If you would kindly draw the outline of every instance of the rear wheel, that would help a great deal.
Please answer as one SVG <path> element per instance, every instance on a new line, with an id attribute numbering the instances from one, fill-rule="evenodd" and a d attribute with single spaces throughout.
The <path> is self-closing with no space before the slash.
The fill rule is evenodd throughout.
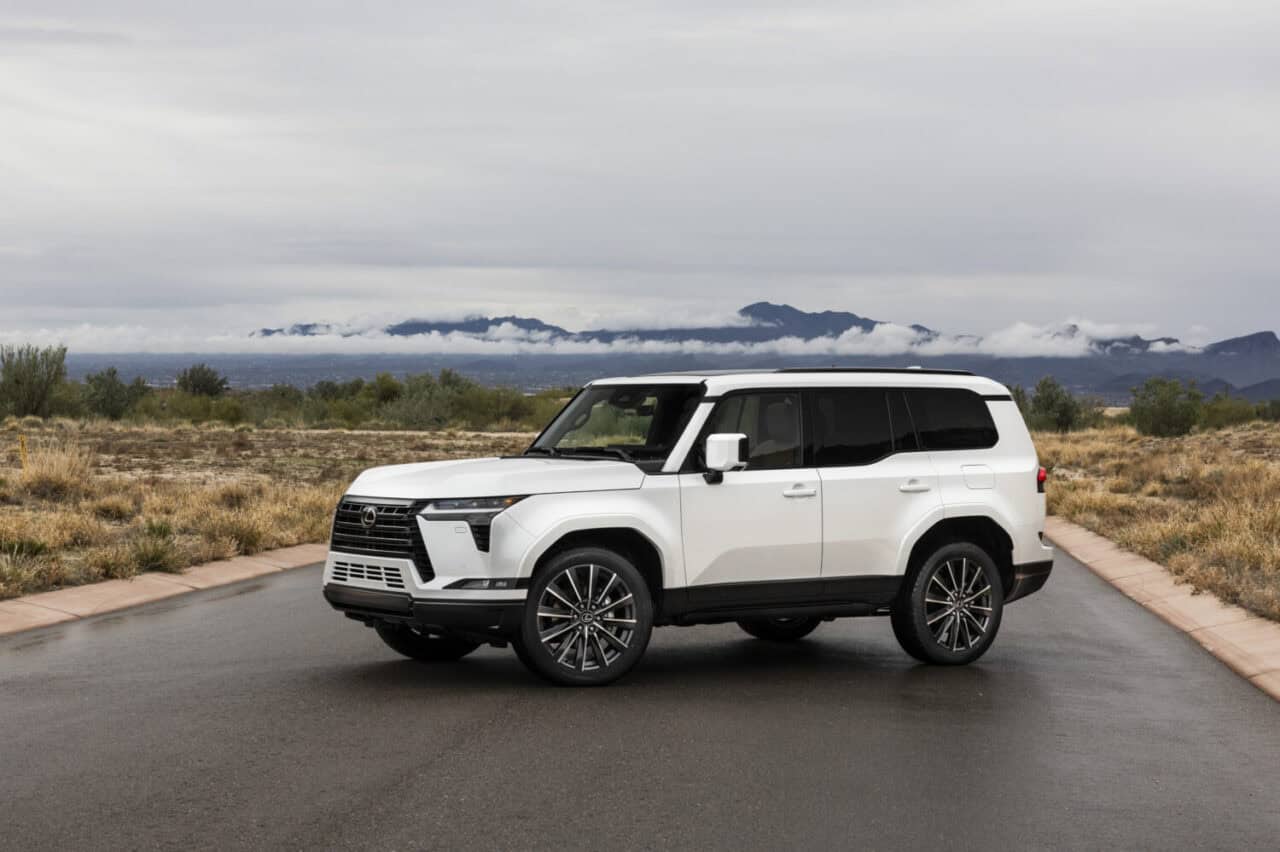
<path id="1" fill-rule="evenodd" d="M 610 550 L 588 547 L 567 551 L 552 558 L 530 586 L 517 649 L 522 660 L 539 675 L 558 684 L 590 686 L 613 682 L 632 668 L 644 653 L 652 630 L 653 610 L 647 583 L 629 560 Z"/>
<path id="2" fill-rule="evenodd" d="M 809 617 L 778 617 L 776 618 L 759 618 L 739 620 L 738 624 L 742 630 L 757 638 L 773 641 L 783 642 L 796 641 L 810 634 L 820 625 L 820 619 Z"/>
<path id="3" fill-rule="evenodd" d="M 995 638 L 1002 618 L 1003 588 L 995 563 L 985 551 L 973 544 L 956 542 L 940 547 L 910 574 L 892 611 L 891 621 L 896 638 L 907 653 L 924 662 L 947 665 L 961 665 L 975 661 L 985 653 Z"/>
<path id="4" fill-rule="evenodd" d="M 480 645 L 456 637 L 427 634 L 411 627 L 395 625 L 379 625 L 375 628 L 378 635 L 386 645 L 404 656 L 423 662 L 441 662 L 458 660 L 477 649 Z"/>

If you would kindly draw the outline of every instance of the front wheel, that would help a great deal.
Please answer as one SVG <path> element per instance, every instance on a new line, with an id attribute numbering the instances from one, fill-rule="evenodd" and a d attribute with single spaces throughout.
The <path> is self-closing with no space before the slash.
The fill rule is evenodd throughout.
<path id="1" fill-rule="evenodd" d="M 423 662 L 444 662 L 457 660 L 477 649 L 480 645 L 456 637 L 427 634 L 410 627 L 387 625 L 379 625 L 375 628 L 378 635 L 386 645 L 404 656 Z"/>
<path id="2" fill-rule="evenodd" d="M 632 563 L 620 554 L 601 548 L 584 547 L 557 554 L 535 578 L 528 594 L 518 647 L 522 661 L 539 675 L 560 685 L 601 686 L 620 678 L 638 662 L 648 644 L 653 622 L 653 604 L 646 582 Z"/>
<path id="3" fill-rule="evenodd" d="M 737 622 L 740 628 L 752 636 L 770 641 L 783 642 L 796 641 L 812 633 L 820 624 L 820 619 L 800 617 L 778 617 L 776 618 L 758 618 L 741 620 Z"/>
<path id="4" fill-rule="evenodd" d="M 970 543 L 951 543 L 941 547 L 909 574 L 902 591 L 892 610 L 891 621 L 896 638 L 907 653 L 923 662 L 947 665 L 961 665 L 975 661 L 985 653 L 995 638 L 1002 618 L 1003 588 L 995 563 L 984 550 Z"/>

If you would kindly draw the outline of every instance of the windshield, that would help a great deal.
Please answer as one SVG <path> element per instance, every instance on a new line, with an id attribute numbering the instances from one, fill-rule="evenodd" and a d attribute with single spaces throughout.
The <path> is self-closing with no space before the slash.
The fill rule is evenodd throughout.
<path id="1" fill-rule="evenodd" d="M 663 384 L 659 385 L 599 386 L 586 388 L 561 412 L 530 449 L 529 453 L 543 453 L 589 457 L 616 457 L 634 461 L 664 460 L 679 438 L 702 397 L 704 389 L 701 384 Z"/>

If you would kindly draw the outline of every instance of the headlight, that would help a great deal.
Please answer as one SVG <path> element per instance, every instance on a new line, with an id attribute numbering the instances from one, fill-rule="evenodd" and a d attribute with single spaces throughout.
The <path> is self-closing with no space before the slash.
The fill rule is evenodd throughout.
<path id="1" fill-rule="evenodd" d="M 488 497 L 434 500 L 427 504 L 423 510 L 423 514 L 456 513 L 468 514 L 475 513 L 496 514 L 524 499 L 526 495 L 520 496 Z"/>

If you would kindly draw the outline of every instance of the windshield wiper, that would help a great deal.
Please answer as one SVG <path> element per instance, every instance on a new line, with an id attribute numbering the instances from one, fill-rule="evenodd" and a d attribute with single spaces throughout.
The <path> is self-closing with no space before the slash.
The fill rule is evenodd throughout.
<path id="1" fill-rule="evenodd" d="M 530 446 L 524 453 L 524 455 L 543 454 L 551 456 L 557 456 L 561 454 L 560 451 L 553 447 L 537 446 Z"/>

